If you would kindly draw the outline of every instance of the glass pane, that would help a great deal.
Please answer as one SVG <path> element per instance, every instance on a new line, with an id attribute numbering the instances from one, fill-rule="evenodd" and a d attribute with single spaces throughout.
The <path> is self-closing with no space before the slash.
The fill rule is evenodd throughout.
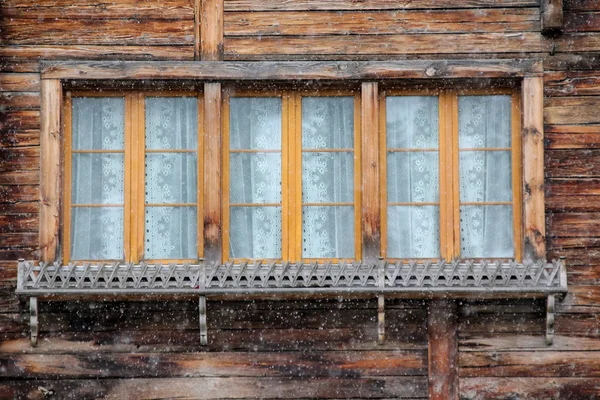
<path id="1" fill-rule="evenodd" d="M 460 151 L 460 202 L 467 202 L 500 201 L 512 201 L 512 176 L 511 153 L 508 151 Z"/>
<path id="2" fill-rule="evenodd" d="M 72 200 L 73 204 L 123 204 L 124 200 L 124 154 L 87 153 L 72 154 Z"/>
<path id="3" fill-rule="evenodd" d="M 281 153 L 230 153 L 230 203 L 281 203 Z"/>
<path id="4" fill-rule="evenodd" d="M 512 207 L 507 205 L 494 205 L 492 206 L 460 206 L 460 215 L 461 257 L 466 258 L 514 258 L 513 218 Z"/>
<path id="5" fill-rule="evenodd" d="M 230 236 L 230 257 L 235 258 L 267 259 L 276 258 L 281 258 L 282 254 L 282 244 L 281 207 L 231 207 Z"/>
<path id="6" fill-rule="evenodd" d="M 234 98 L 230 98 L 230 149 L 274 149 L 276 150 L 281 149 L 282 123 L 282 102 L 281 98 L 250 98 Z"/>
<path id="7" fill-rule="evenodd" d="M 146 135 L 146 149 L 196 149 L 198 142 L 198 100 L 194 97 L 148 97 L 145 99 Z"/>
<path id="8" fill-rule="evenodd" d="M 511 147 L 511 96 L 507 95 L 493 95 L 489 96 L 459 96 L 459 148 L 478 148 Z"/>
<path id="9" fill-rule="evenodd" d="M 353 202 L 354 167 L 354 157 L 353 153 L 347 152 L 338 152 L 334 153 L 303 153 L 302 166 L 302 190 L 303 202 L 317 203 L 330 202 Z"/>
<path id="10" fill-rule="evenodd" d="M 94 98 L 72 98 L 72 148 L 75 150 L 122 150 L 124 147 L 124 118 L 125 102 L 124 98 L 114 97 L 107 98 L 98 97 Z"/>
<path id="11" fill-rule="evenodd" d="M 145 250 L 144 255 L 145 259 L 195 259 L 198 257 L 197 244 L 197 212 L 196 207 L 146 207 L 145 212 L 145 237 L 144 244 Z"/>
<path id="12" fill-rule="evenodd" d="M 354 258 L 354 206 L 329 206 L 325 207 L 317 206 L 305 206 L 303 209 L 303 229 L 302 242 L 303 246 L 302 255 L 303 258 Z"/>
<path id="13" fill-rule="evenodd" d="M 197 199 L 197 158 L 195 153 L 150 153 L 145 155 L 145 203 L 195 203 Z"/>
<path id="14" fill-rule="evenodd" d="M 302 97 L 302 147 L 306 149 L 329 149 L 354 148 L 354 97 Z"/>
<path id="15" fill-rule="evenodd" d="M 74 207 L 72 211 L 71 242 L 71 259 L 76 260 L 99 260 L 124 259 L 124 232 L 123 207 Z"/>
<path id="16" fill-rule="evenodd" d="M 387 180 L 388 202 L 437 202 L 439 199 L 439 158 L 437 152 L 393 152 L 387 154 Z"/>
<path id="17" fill-rule="evenodd" d="M 440 258 L 439 228 L 439 206 L 388 206 L 387 211 L 387 229 L 388 233 L 387 242 L 387 256 L 393 258 Z"/>
<path id="18" fill-rule="evenodd" d="M 401 148 L 405 149 L 414 148 L 438 148 L 439 131 L 438 114 L 438 96 L 388 96 L 386 99 L 386 126 L 387 148 Z"/>

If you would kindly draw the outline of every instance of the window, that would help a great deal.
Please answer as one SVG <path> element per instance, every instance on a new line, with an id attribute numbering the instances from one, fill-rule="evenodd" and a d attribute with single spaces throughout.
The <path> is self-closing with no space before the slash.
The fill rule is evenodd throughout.
<path id="1" fill-rule="evenodd" d="M 223 184 L 224 245 L 223 259 L 351 259 L 360 258 L 360 140 L 360 98 L 357 93 L 338 91 L 302 92 L 281 91 L 272 93 L 241 91 L 228 93 L 225 97 L 223 158 L 225 169 Z"/>
<path id="2" fill-rule="evenodd" d="M 382 222 L 382 255 L 387 258 L 521 258 L 521 197 L 520 102 L 518 94 L 511 90 L 414 92 L 389 90 L 383 93 L 380 104 L 381 119 L 380 128 L 383 146 L 380 150 L 381 167 L 380 186 L 382 197 L 381 208 Z"/>
<path id="3" fill-rule="evenodd" d="M 75 92 L 68 93 L 65 101 L 64 178 L 63 213 L 64 261 L 113 260 L 139 261 L 196 260 L 200 257 L 198 218 L 202 197 L 199 193 L 202 164 L 199 160 L 202 150 L 201 131 L 202 99 L 195 93 L 156 92 L 132 93 Z"/>

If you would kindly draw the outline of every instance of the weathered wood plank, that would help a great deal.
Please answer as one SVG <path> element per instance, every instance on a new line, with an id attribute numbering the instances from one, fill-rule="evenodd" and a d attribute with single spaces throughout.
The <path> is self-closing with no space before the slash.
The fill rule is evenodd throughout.
<path id="1" fill-rule="evenodd" d="M 13 214 L 34 213 L 39 213 L 39 201 L 31 201 L 29 202 L 22 202 L 4 203 L 0 203 L 0 214 L 7 215 Z"/>
<path id="2" fill-rule="evenodd" d="M 222 257 L 221 196 L 222 167 L 221 136 L 221 117 L 222 95 L 220 83 L 206 83 L 204 87 L 204 141 L 204 160 L 205 164 L 204 191 L 204 256 L 207 262 L 221 262 Z"/>
<path id="3" fill-rule="evenodd" d="M 565 33 L 552 41 L 556 45 L 555 50 L 557 52 L 591 52 L 600 51 L 600 33 Z"/>
<path id="4" fill-rule="evenodd" d="M 40 69 L 39 66 L 39 62 L 25 59 L 17 59 L 13 58 L 9 59 L 3 57 L 0 61 L 0 71 L 6 73 L 6 72 L 17 73 L 39 73 Z"/>
<path id="5" fill-rule="evenodd" d="M 0 203 L 8 203 L 24 201 L 28 201 L 37 200 L 39 191 L 39 187 L 36 183 L 36 185 L 28 185 L 12 186 L 4 185 L 0 186 Z"/>
<path id="6" fill-rule="evenodd" d="M 495 334 L 484 334 L 464 335 L 460 337 L 459 344 L 459 349 L 461 353 L 475 351 L 506 352 L 504 351 L 536 351 L 540 350 L 547 351 L 549 348 L 545 341 L 544 335 L 538 334 L 531 335 L 510 333 L 504 334 L 493 333 Z M 555 334 L 551 350 L 558 352 L 563 351 L 600 351 L 600 335 L 592 333 L 588 334 L 572 333 L 567 332 L 562 334 Z"/>
<path id="7" fill-rule="evenodd" d="M 523 82 L 522 100 L 523 108 L 523 127 L 522 150 L 525 157 L 523 164 L 523 184 L 524 188 L 523 211 L 524 241 L 523 259 L 545 259 L 544 188 L 544 134 L 543 125 L 544 121 L 543 108 L 543 77 L 525 78 Z"/>
<path id="8" fill-rule="evenodd" d="M 117 2 L 109 0 L 82 0 L 75 2 L 68 0 L 5 0 L 2 7 L 4 16 L 12 18 L 49 19 L 75 19 L 86 18 L 109 19 L 140 18 L 147 19 L 176 19 L 181 20 L 186 19 L 190 20 L 194 18 L 193 11 L 193 1 L 189 0 L 121 0 Z"/>
<path id="9" fill-rule="evenodd" d="M 234 12 L 224 13 L 224 28 L 225 36 L 288 35 L 324 35 L 422 33 L 514 32 L 540 31 L 540 16 L 538 8 L 500 8 L 494 9 L 403 11 L 352 11 L 342 12 L 338 11 L 282 12 Z"/>
<path id="10" fill-rule="evenodd" d="M 600 238 L 590 238 L 570 237 L 566 238 L 560 237 L 548 237 L 548 254 L 549 258 L 557 258 L 561 256 L 567 257 L 568 273 L 573 272 L 573 265 L 581 266 L 584 271 L 587 266 L 586 274 L 592 277 L 595 276 L 596 266 L 600 266 Z"/>
<path id="11" fill-rule="evenodd" d="M 328 62 L 310 61 L 216 62 L 116 62 L 112 61 L 60 62 L 43 63 L 42 73 L 45 79 L 84 79 L 88 80 L 125 79 L 203 79 L 226 80 L 290 80 L 313 79 L 339 80 L 356 79 L 394 79 L 471 78 L 475 76 L 479 78 L 511 78 L 543 72 L 540 60 L 456 60 L 434 61 L 407 60 L 401 61 L 332 61 Z"/>
<path id="12" fill-rule="evenodd" d="M 595 96 L 600 95 L 600 71 L 562 71 L 560 72 L 546 72 L 544 75 L 544 92 L 546 96 Z"/>
<path id="13" fill-rule="evenodd" d="M 600 4 L 595 0 L 564 0 L 564 9 L 572 11 L 589 11 L 600 10 Z"/>
<path id="14" fill-rule="evenodd" d="M 0 215 L 0 233 L 22 233 L 33 232 L 37 231 L 38 227 L 38 218 L 37 214 L 18 214 L 16 215 Z"/>
<path id="15" fill-rule="evenodd" d="M 1 247 L 6 248 L 18 248 L 25 247 L 29 248 L 37 246 L 38 237 L 35 232 L 21 232 L 19 233 L 4 233 L 2 242 Z"/>
<path id="16" fill-rule="evenodd" d="M 0 109 L 40 109 L 40 97 L 39 93 L 33 92 L 0 92 Z"/>
<path id="17" fill-rule="evenodd" d="M 564 23 L 565 31 L 570 32 L 596 32 L 600 31 L 600 12 L 597 11 L 593 12 L 580 12 L 566 13 L 564 17 Z"/>
<path id="18" fill-rule="evenodd" d="M 560 97 L 546 98 L 544 104 L 544 120 L 546 124 L 558 125 L 593 124 L 600 124 L 600 114 L 596 111 L 600 106 L 600 96 L 580 96 L 578 97 Z"/>
<path id="19" fill-rule="evenodd" d="M 39 130 L 26 130 L 22 131 L 18 130 L 11 130 L 0 136 L 0 149 L 8 148 L 12 148 L 34 146 L 38 146 L 40 142 Z"/>
<path id="20" fill-rule="evenodd" d="M 272 0 L 268 1 L 256 0 L 225 0 L 225 11 L 274 11 L 297 10 L 359 10 L 396 9 L 400 10 L 409 9 L 458 8 L 512 7 L 534 7 L 539 5 L 539 2 L 535 0 L 498 0 L 491 2 L 488 0 L 470 0 L 450 1 L 428 0 L 401 0 L 391 2 L 387 0 L 365 0 L 361 1 L 349 0 Z"/>
<path id="21" fill-rule="evenodd" d="M 362 259 L 374 263 L 381 254 L 381 246 L 380 195 L 378 188 L 379 172 L 379 99 L 378 84 L 374 82 L 363 82 L 361 89 L 361 156 L 362 200 L 362 242 L 363 250 Z"/>
<path id="22" fill-rule="evenodd" d="M 408 398 L 425 397 L 427 392 L 425 378 L 417 377 L 328 378 L 279 378 L 271 377 L 259 378 L 234 377 L 230 378 L 174 378 L 152 379 L 103 379 L 50 381 L 40 380 L 17 380 L 0 382 L 0 393 L 6 394 L 4 398 L 20 398 L 43 399 L 41 395 L 36 398 L 38 386 L 51 388 L 58 394 L 67 394 L 71 398 L 84 399 L 107 398 L 115 399 L 136 398 L 190 398 L 199 399 L 232 398 L 296 399 L 300 396 L 304 398 Z"/>
<path id="23" fill-rule="evenodd" d="M 468 316 L 459 318 L 459 332 L 461 335 L 466 334 L 485 333 L 490 335 L 498 333 L 524 333 L 543 332 L 545 328 L 545 318 L 544 314 L 540 313 L 520 314 L 504 313 L 502 314 L 485 314 Z"/>
<path id="24" fill-rule="evenodd" d="M 458 326 L 457 305 L 455 301 L 441 300 L 434 300 L 429 303 L 428 308 L 428 344 L 429 348 L 428 359 L 428 386 L 429 398 L 435 400 L 458 400 L 459 396 L 458 373 Z"/>
<path id="25" fill-rule="evenodd" d="M 600 351 L 571 351 L 567 352 L 547 351 L 510 351 L 508 352 L 464 352 L 459 355 L 460 374 L 461 378 L 466 377 L 516 377 L 520 376 L 535 377 L 600 377 Z"/>
<path id="26" fill-rule="evenodd" d="M 42 261 L 50 262 L 55 260 L 58 256 L 60 224 L 61 160 L 61 137 L 62 85 L 59 80 L 43 80 L 41 95 L 42 102 L 41 107 L 42 119 L 40 135 L 40 164 L 41 175 L 40 188 L 39 239 Z"/>
<path id="27" fill-rule="evenodd" d="M 379 35 L 364 35 L 360 36 L 350 35 L 283 37 L 272 36 L 264 37 L 225 37 L 224 41 L 225 55 L 226 60 L 230 57 L 252 59 L 258 56 L 277 55 L 284 58 L 290 55 L 355 55 L 359 54 L 380 55 L 477 53 L 493 50 L 497 53 L 510 52 L 544 52 L 550 50 L 551 43 L 537 33 L 526 32 L 522 33 L 487 33 L 457 34 L 452 36 L 452 40 L 448 40 L 448 36 L 444 34 Z M 594 51 L 596 46 L 600 51 L 600 34 L 598 38 L 590 37 L 591 44 L 584 41 L 580 38 L 576 43 L 564 42 L 565 49 L 560 51 L 573 51 L 580 42 L 584 44 L 582 51 Z"/>
<path id="28" fill-rule="evenodd" d="M 546 181 L 546 210 L 552 212 L 600 212 L 599 196 L 600 194 L 600 184 L 597 179 L 560 180 L 553 179 Z"/>
<path id="29" fill-rule="evenodd" d="M 18 171 L 4 172 L 0 173 L 0 185 L 35 185 L 39 184 L 40 175 L 38 170 L 29 170 L 27 171 Z"/>
<path id="30" fill-rule="evenodd" d="M 594 149 L 600 147 L 600 125 L 547 125 L 544 127 L 545 131 L 545 145 L 546 149 Z"/>
<path id="31" fill-rule="evenodd" d="M 511 378 L 492 378 L 484 377 L 470 378 L 464 377 L 460 382 L 460 396 L 466 400 L 507 400 L 517 398 L 523 400 L 558 399 L 590 399 L 597 398 L 600 393 L 600 379 L 580 378 Z"/>
<path id="32" fill-rule="evenodd" d="M 21 74 L 15 73 L 0 73 L 0 92 L 39 92 L 40 88 L 40 75 L 33 73 L 25 73 Z"/>
<path id="33" fill-rule="evenodd" d="M 0 134 L 5 134 L 9 131 L 14 130 L 32 130 L 39 129 L 40 125 L 40 110 L 7 110 L 3 112 L 0 122 Z"/>
<path id="34" fill-rule="evenodd" d="M 83 43 L 87 45 L 180 45 L 193 44 L 194 32 L 193 20 L 146 20 L 142 21 L 131 19 L 112 20 L 98 19 L 48 19 L 44 20 L 18 19 L 11 18 L 7 23 L 3 24 L 3 37 L 5 45 L 77 45 Z"/>
<path id="35" fill-rule="evenodd" d="M 599 332 L 600 328 L 600 315 L 596 314 L 590 314 L 578 313 L 576 314 L 560 314 L 556 316 L 555 325 L 555 331 L 559 333 L 578 333 L 593 334 Z"/>
<path id="36" fill-rule="evenodd" d="M 5 149 L 0 149 L 0 173 L 5 172 L 32 170 L 39 169 L 40 153 L 40 147 L 23 147 L 25 148 Z"/>
<path id="37" fill-rule="evenodd" d="M 51 60 L 52 59 L 87 59 L 116 60 L 194 60 L 194 46 L 125 46 L 117 45 L 109 46 L 77 45 L 69 46 L 51 45 L 21 46 L 0 46 L 0 58 L 39 59 Z"/>
<path id="38" fill-rule="evenodd" d="M 587 285 L 583 286 L 579 285 L 575 286 L 569 287 L 569 292 L 561 301 L 556 303 L 556 311 L 560 313 L 600 313 L 600 285 Z"/>
<path id="39" fill-rule="evenodd" d="M 550 32 L 556 30 L 561 30 L 563 26 L 563 0 L 541 0 L 541 19 L 542 31 L 546 32 Z"/>
<path id="40" fill-rule="evenodd" d="M 573 53 L 560 53 L 552 56 L 549 56 L 544 59 L 544 66 L 545 70 L 564 70 L 568 71 L 579 70 L 592 70 L 600 68 L 600 58 L 595 56 L 594 53 L 590 54 L 580 53 L 579 54 Z"/>
<path id="41" fill-rule="evenodd" d="M 592 149 L 580 149 L 576 150 L 546 150 L 545 157 L 546 176 L 549 178 L 592 178 L 600 176 L 600 151 Z"/>
<path id="42" fill-rule="evenodd" d="M 559 237 L 600 237 L 600 216 L 596 213 L 581 213 L 549 213 L 547 217 L 548 236 Z"/>
<path id="43" fill-rule="evenodd" d="M 224 35 L 223 26 L 224 17 L 223 16 L 224 9 L 223 0 L 202 0 L 202 9 L 200 33 L 201 35 L 201 60 L 215 61 L 223 59 L 223 48 L 224 50 L 223 39 Z"/>

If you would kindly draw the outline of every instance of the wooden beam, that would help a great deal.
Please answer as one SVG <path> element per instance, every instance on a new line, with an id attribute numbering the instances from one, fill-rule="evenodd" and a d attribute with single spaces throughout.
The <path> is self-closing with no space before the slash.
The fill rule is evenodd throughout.
<path id="1" fill-rule="evenodd" d="M 457 305 L 455 301 L 441 299 L 430 301 L 428 307 L 428 344 L 429 350 L 428 359 L 429 375 L 428 379 L 429 395 L 429 399 L 434 400 L 458 400 L 459 396 L 458 353 L 458 328 Z"/>
<path id="2" fill-rule="evenodd" d="M 526 60 L 507 59 L 503 60 L 434 60 L 372 61 L 265 61 L 245 62 L 227 61 L 223 62 L 205 61 L 196 62 L 178 61 L 99 61 L 45 62 L 41 67 L 43 79 L 93 80 L 122 79 L 131 80 L 160 79 L 167 80 L 185 79 L 208 80 L 281 80 L 296 81 L 300 80 L 397 79 L 519 78 L 525 76 L 543 74 L 543 66 L 541 60 L 534 59 Z"/>
<path id="3" fill-rule="evenodd" d="M 221 109 L 222 95 L 220 83 L 205 83 L 204 88 L 204 177 L 204 257 L 207 262 L 221 262 L 221 232 L 221 175 L 222 171 L 221 140 Z"/>
<path id="4" fill-rule="evenodd" d="M 374 82 L 363 82 L 361 96 L 361 142 L 362 195 L 362 250 L 363 260 L 370 263 L 375 262 L 380 255 L 380 194 L 378 189 L 379 169 L 379 103 L 378 84 Z"/>
<path id="5" fill-rule="evenodd" d="M 201 25 L 200 29 L 201 41 L 201 59 L 213 61 L 223 60 L 224 49 L 223 44 L 223 0 L 202 0 L 201 11 Z"/>
<path id="6" fill-rule="evenodd" d="M 42 261 L 50 262 L 56 260 L 59 255 L 58 246 L 59 246 L 60 210 L 61 160 L 61 122 L 62 100 L 62 86 L 60 80 L 42 80 L 41 89 L 41 121 L 40 144 L 41 150 L 40 207 L 39 224 L 40 256 Z"/>
<path id="7" fill-rule="evenodd" d="M 523 96 L 522 106 L 523 110 L 523 140 L 522 144 L 523 160 L 523 198 L 524 204 L 523 211 L 524 239 L 523 260 L 529 260 L 544 259 L 546 254 L 545 243 L 544 181 L 544 140 L 543 125 L 544 121 L 543 106 L 543 77 L 529 77 L 524 79 L 522 92 Z"/>
<path id="8" fill-rule="evenodd" d="M 547 32 L 560 31 L 563 26 L 563 0 L 541 0 L 541 24 L 542 32 Z"/>

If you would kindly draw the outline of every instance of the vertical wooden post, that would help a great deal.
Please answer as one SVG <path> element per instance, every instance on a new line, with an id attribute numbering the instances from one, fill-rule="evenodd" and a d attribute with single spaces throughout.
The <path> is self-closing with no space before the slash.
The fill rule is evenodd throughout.
<path id="1" fill-rule="evenodd" d="M 524 158 L 523 165 L 523 177 L 524 185 L 523 189 L 524 203 L 523 211 L 524 239 L 523 259 L 529 261 L 533 260 L 544 259 L 546 254 L 545 243 L 544 183 L 543 102 L 543 77 L 526 77 L 523 82 L 523 100 L 522 104 L 523 112 L 523 134 L 522 149 Z"/>
<path id="2" fill-rule="evenodd" d="M 204 257 L 207 263 L 220 262 L 222 257 L 221 244 L 221 181 L 222 165 L 221 142 L 221 105 L 222 99 L 221 84 L 212 82 L 204 84 L 204 171 Z"/>
<path id="3" fill-rule="evenodd" d="M 60 214 L 61 160 L 61 122 L 62 100 L 62 86 L 60 80 L 42 80 L 41 87 L 41 130 L 40 135 L 41 163 L 39 231 L 40 255 L 42 261 L 51 262 L 56 260 L 59 255 L 58 247 L 59 243 Z"/>
<path id="4" fill-rule="evenodd" d="M 362 177 L 362 253 L 364 262 L 376 263 L 380 253 L 380 208 L 379 173 L 379 101 L 378 84 L 374 82 L 363 82 L 361 94 L 361 137 L 362 157 L 361 161 Z"/>
<path id="5" fill-rule="evenodd" d="M 457 305 L 455 301 L 449 300 L 431 300 L 428 306 L 428 362 L 429 374 L 428 383 L 430 400 L 458 400 L 459 396 L 458 373 L 458 351 L 457 318 Z"/>
<path id="6" fill-rule="evenodd" d="M 200 28 L 201 46 L 201 59 L 207 61 L 214 61 L 223 60 L 223 55 L 224 51 L 223 44 L 223 7 L 224 0 L 202 0 L 201 9 L 201 24 Z"/>
<path id="7" fill-rule="evenodd" d="M 557 31 L 561 30 L 563 26 L 563 0 L 541 0 L 541 26 L 542 32 Z"/>
<path id="8" fill-rule="evenodd" d="M 197 61 L 201 60 L 201 32 L 202 10 L 202 0 L 194 0 L 194 60 Z"/>

